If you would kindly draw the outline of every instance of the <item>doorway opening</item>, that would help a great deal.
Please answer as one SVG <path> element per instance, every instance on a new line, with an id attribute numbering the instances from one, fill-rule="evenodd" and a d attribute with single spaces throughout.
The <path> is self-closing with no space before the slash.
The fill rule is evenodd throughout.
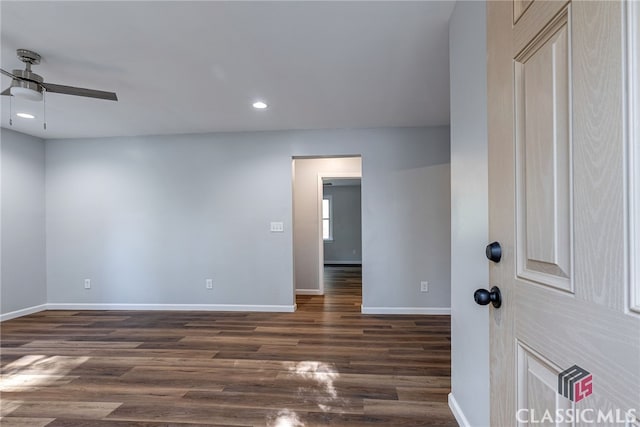
<path id="1" fill-rule="evenodd" d="M 322 270 L 323 274 L 321 281 L 324 287 L 324 310 L 338 310 L 344 312 L 354 311 L 359 312 L 362 304 L 362 241 L 361 212 L 361 178 L 323 178 L 322 216 L 323 260 Z"/>
<path id="2" fill-rule="evenodd" d="M 295 296 L 305 295 L 323 297 L 314 299 L 315 305 L 324 300 L 325 293 L 330 285 L 332 297 L 336 295 L 338 285 L 349 283 L 351 296 L 359 298 L 360 302 L 356 307 L 360 310 L 362 290 L 362 224 L 361 183 L 362 171 L 361 159 L 358 155 L 345 157 L 293 158 L 293 238 L 294 292 Z M 310 298 L 303 298 L 307 304 L 312 302 Z"/>
<path id="3" fill-rule="evenodd" d="M 318 173 L 318 188 L 320 212 L 318 216 L 320 220 L 319 227 L 320 231 L 319 240 L 319 280 L 321 295 L 325 290 L 325 270 L 334 266 L 359 266 L 361 271 L 362 261 L 361 178 L 359 173 Z"/>
<path id="4" fill-rule="evenodd" d="M 323 295 L 312 295 L 298 294 L 296 298 L 297 310 L 305 312 L 330 312 L 353 313 L 361 313 L 362 297 L 362 270 L 361 265 L 326 265 L 324 268 L 324 277 L 325 283 Z"/>

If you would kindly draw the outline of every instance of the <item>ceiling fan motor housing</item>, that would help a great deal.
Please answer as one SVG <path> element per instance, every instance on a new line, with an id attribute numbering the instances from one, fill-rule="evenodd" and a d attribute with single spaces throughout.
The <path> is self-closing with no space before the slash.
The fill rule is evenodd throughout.
<path id="1" fill-rule="evenodd" d="M 13 70 L 13 75 L 22 79 L 13 79 L 12 81 L 10 90 L 12 95 L 21 97 L 36 101 L 38 101 L 42 99 L 43 88 L 41 84 L 43 82 L 43 78 L 39 75 L 26 70 Z"/>

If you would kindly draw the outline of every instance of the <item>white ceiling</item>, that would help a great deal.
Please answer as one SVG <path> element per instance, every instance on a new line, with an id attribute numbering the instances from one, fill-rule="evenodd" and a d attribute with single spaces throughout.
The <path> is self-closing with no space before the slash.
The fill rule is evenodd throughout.
<path id="1" fill-rule="evenodd" d="M 32 121 L 14 117 L 12 129 L 45 138 L 190 133 L 225 131 L 443 125 L 449 123 L 448 21 L 455 2 L 340 2 L 336 1 L 244 2 L 171 1 L 53 2 L 1 1 L 0 5 L 1 21 L 1 67 L 7 70 L 24 67 L 15 54 L 15 48 L 28 48 L 41 54 L 44 61 L 33 69 L 48 82 L 117 92 L 119 103 L 57 94 L 47 95 L 47 131 L 42 130 L 42 104 L 14 99 L 14 112 L 28 110 L 39 117 Z M 9 127 L 9 96 L 2 96 L 1 126 Z M 261 98 L 271 106 L 265 111 L 255 111 L 250 103 Z M 2 76 L 2 89 L 9 87 L 10 79 Z"/>

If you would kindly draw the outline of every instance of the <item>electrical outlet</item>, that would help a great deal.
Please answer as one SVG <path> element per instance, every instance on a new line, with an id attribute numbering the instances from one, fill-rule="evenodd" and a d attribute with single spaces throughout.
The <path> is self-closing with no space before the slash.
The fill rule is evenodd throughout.
<path id="1" fill-rule="evenodd" d="M 428 292 L 428 281 L 421 281 L 420 284 L 420 288 L 421 292 Z"/>
<path id="2" fill-rule="evenodd" d="M 270 231 L 273 232 L 284 232 L 284 223 L 282 222 L 271 222 L 270 225 Z"/>
<path id="3" fill-rule="evenodd" d="M 213 289 L 213 279 L 206 279 L 206 289 L 210 289 L 209 290 Z"/>
<path id="4" fill-rule="evenodd" d="M 85 279 L 84 282 L 84 289 L 90 289 L 91 287 L 91 280 L 89 279 Z"/>

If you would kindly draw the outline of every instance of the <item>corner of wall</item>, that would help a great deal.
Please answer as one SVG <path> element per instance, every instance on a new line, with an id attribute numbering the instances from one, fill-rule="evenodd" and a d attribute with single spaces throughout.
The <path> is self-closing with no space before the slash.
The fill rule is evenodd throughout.
<path id="1" fill-rule="evenodd" d="M 20 313 L 37 309 L 46 302 L 45 219 L 45 147 L 43 139 L 1 128 L 0 183 L 2 189 L 0 196 L 0 264 L 1 295 L 0 318 L 17 317 Z"/>
<path id="2" fill-rule="evenodd" d="M 471 425 L 460 407 L 453 394 L 454 393 L 448 393 L 448 404 L 451 411 L 454 416 L 460 427 L 471 427 Z"/>

